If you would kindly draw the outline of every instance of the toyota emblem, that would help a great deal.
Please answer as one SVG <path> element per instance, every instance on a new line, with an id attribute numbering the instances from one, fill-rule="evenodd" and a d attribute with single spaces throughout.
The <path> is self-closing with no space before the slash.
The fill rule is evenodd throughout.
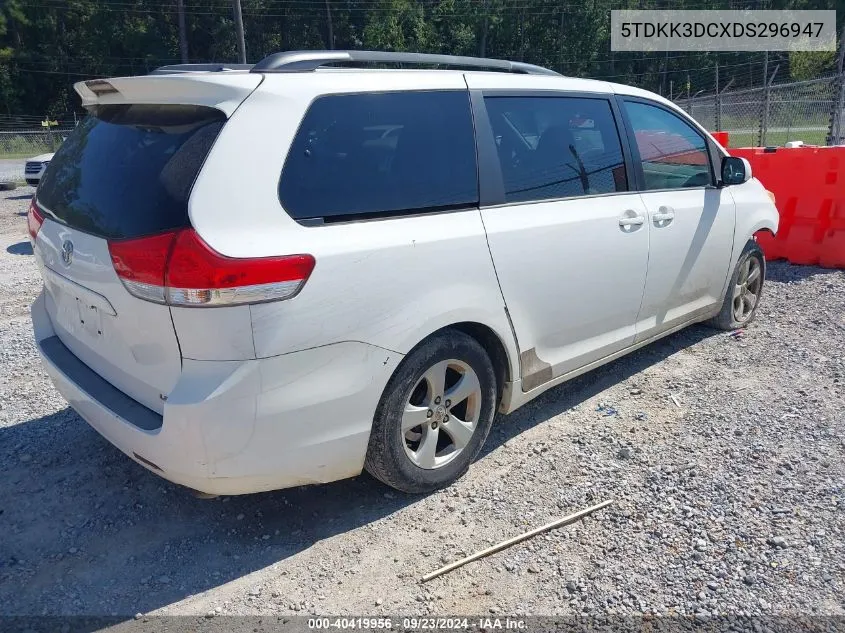
<path id="1" fill-rule="evenodd" d="M 72 262 L 74 249 L 73 244 L 70 240 L 65 240 L 62 245 L 61 252 L 62 261 L 66 266 L 70 266 L 71 262 Z"/>

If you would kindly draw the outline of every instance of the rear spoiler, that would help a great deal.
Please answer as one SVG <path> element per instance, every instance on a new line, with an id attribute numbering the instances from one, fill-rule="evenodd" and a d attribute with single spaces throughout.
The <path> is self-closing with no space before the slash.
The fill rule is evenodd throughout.
<path id="1" fill-rule="evenodd" d="M 78 82 L 73 86 L 81 98 L 83 107 L 90 110 L 100 105 L 123 104 L 183 104 L 213 107 L 223 112 L 229 117 L 235 110 L 261 83 L 263 75 L 244 73 L 181 73 L 99 79 Z"/>

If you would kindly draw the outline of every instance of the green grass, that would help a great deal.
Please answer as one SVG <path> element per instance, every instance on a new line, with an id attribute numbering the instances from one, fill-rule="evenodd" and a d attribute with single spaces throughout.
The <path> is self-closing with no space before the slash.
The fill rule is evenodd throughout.
<path id="1" fill-rule="evenodd" d="M 41 154 L 55 151 L 45 136 L 39 135 L 16 135 L 14 134 L 8 135 L 3 134 L 0 138 L 0 158 L 28 158 Z"/>
<path id="2" fill-rule="evenodd" d="M 5 153 L 0 150 L 0 159 L 27 159 L 39 154 L 45 153 L 51 150 L 38 150 L 35 152 L 19 152 Z"/>
<path id="3" fill-rule="evenodd" d="M 826 137 L 827 134 L 825 130 L 815 130 L 811 131 L 782 131 L 768 132 L 766 136 L 766 146 L 782 146 L 789 141 L 802 141 L 806 144 L 811 145 L 825 145 Z M 729 148 L 752 147 L 758 146 L 758 131 L 746 132 L 729 133 Z"/>

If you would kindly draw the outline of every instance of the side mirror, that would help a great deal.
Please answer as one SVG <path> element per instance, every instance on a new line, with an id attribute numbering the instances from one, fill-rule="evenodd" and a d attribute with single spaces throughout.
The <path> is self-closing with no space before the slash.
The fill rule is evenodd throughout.
<path id="1" fill-rule="evenodd" d="M 728 156 L 722 159 L 721 170 L 721 178 L 723 186 L 743 184 L 752 178 L 752 169 L 748 160 L 743 158 Z"/>

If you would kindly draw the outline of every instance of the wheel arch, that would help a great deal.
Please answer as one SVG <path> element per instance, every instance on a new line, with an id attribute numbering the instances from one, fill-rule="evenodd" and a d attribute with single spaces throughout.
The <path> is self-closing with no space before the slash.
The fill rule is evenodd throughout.
<path id="1" fill-rule="evenodd" d="M 493 329 L 483 324 L 476 322 L 460 322 L 443 329 L 454 329 L 462 332 L 475 339 L 485 350 L 493 365 L 497 381 L 497 405 L 501 403 L 505 385 L 514 379 L 507 350 L 503 342 Z"/>
<path id="2" fill-rule="evenodd" d="M 412 349 L 417 347 L 433 336 L 442 332 L 450 330 L 460 331 L 478 342 L 486 352 L 493 366 L 497 381 L 497 408 L 502 404 L 507 384 L 519 378 L 519 371 L 518 350 L 515 339 L 510 331 L 507 333 L 511 335 L 510 347 L 501 333 L 489 325 L 478 321 L 466 320 L 444 325 L 422 336 Z"/>

